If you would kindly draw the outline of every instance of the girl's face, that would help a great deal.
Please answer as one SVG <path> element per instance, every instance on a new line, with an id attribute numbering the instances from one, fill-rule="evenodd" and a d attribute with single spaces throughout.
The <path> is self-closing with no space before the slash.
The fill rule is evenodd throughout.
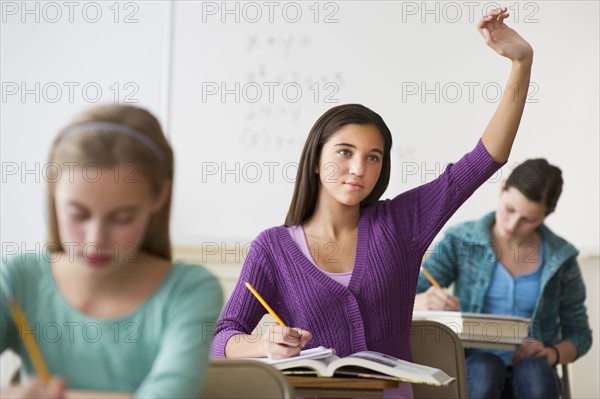
<path id="1" fill-rule="evenodd" d="M 375 125 L 366 125 L 348 124 L 339 129 L 323 146 L 317 173 L 320 175 L 320 183 L 319 200 L 333 200 L 341 204 L 349 206 L 356 206 L 371 193 L 377 182 L 381 173 L 384 150 L 384 139 Z"/>
<path id="2" fill-rule="evenodd" d="M 501 190 L 499 205 L 496 212 L 496 222 L 494 229 L 497 236 L 506 240 L 515 241 L 521 241 L 530 238 L 539 225 L 543 223 L 545 216 L 546 208 L 544 204 L 530 200 L 514 187 L 511 187 L 507 190 Z"/>
<path id="3" fill-rule="evenodd" d="M 116 265 L 133 261 L 142 241 L 152 214 L 161 208 L 162 200 L 153 195 L 148 178 L 141 173 L 131 174 L 132 168 L 116 167 L 112 169 L 74 169 L 72 175 L 61 178 L 56 184 L 54 192 L 59 233 L 65 253 L 69 256 L 69 262 L 84 266 L 86 270 L 96 273 L 105 273 Z"/>

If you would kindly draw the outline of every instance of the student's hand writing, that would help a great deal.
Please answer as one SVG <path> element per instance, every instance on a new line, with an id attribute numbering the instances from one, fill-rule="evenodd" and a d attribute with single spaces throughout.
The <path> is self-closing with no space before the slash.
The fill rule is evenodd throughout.
<path id="1" fill-rule="evenodd" d="M 522 38 L 518 33 L 504 23 L 504 21 L 509 15 L 506 8 L 491 10 L 487 15 L 482 18 L 477 25 L 477 29 L 484 38 L 487 44 L 499 54 L 514 61 L 526 61 L 531 62 L 533 55 L 533 50 L 529 43 Z"/>
<path id="2" fill-rule="evenodd" d="M 278 326 L 269 326 L 268 330 L 262 337 L 263 347 L 267 357 L 271 359 L 278 359 L 297 356 L 308 341 L 312 338 L 312 334 L 308 331 L 298 328 L 294 328 Z"/>
<path id="3" fill-rule="evenodd" d="M 538 357 L 544 357 L 551 366 L 557 363 L 556 354 L 554 350 L 545 346 L 542 342 L 531 338 L 527 338 L 513 353 L 512 360 L 513 365 L 517 363 L 521 360 L 527 357 L 533 356 Z"/>
<path id="4" fill-rule="evenodd" d="M 416 295 L 414 308 L 417 310 L 433 310 L 456 311 L 460 310 L 460 302 L 458 298 L 448 294 L 446 291 L 435 286 L 431 286 L 428 290 L 423 293 Z"/>
<path id="5" fill-rule="evenodd" d="M 51 379 L 47 385 L 37 378 L 31 378 L 25 383 L 18 385 L 14 385 L 3 388 L 0 396 L 3 398 L 13 398 L 17 399 L 26 398 L 61 399 L 65 397 L 66 388 L 63 380 L 56 378 Z"/>

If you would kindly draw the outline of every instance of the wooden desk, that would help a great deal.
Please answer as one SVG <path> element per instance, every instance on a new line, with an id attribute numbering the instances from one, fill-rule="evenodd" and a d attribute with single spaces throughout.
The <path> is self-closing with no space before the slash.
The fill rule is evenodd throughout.
<path id="1" fill-rule="evenodd" d="M 364 397 L 379 398 L 383 397 L 383 390 L 389 388 L 395 388 L 399 386 L 397 381 L 364 378 L 343 378 L 339 377 L 325 378 L 321 378 L 314 376 L 298 376 L 290 375 L 286 377 L 294 387 L 297 396 L 313 396 L 339 398 Z"/>

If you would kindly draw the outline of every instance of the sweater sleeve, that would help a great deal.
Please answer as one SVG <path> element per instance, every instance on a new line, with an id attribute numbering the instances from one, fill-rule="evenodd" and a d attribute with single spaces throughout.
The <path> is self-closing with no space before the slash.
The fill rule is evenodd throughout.
<path id="1" fill-rule="evenodd" d="M 167 304 L 168 326 L 164 332 L 159 351 L 148 374 L 134 393 L 135 398 L 195 398 L 200 395 L 209 363 L 209 352 L 215 324 L 222 305 L 222 293 L 220 285 L 216 278 L 205 269 L 198 266 L 191 266 L 180 283 L 177 294 L 172 296 Z"/>
<path id="2" fill-rule="evenodd" d="M 457 267 L 460 256 L 459 250 L 460 248 L 460 243 L 456 243 L 452 235 L 447 232 L 442 241 L 436 245 L 432 253 L 427 258 L 422 267 L 443 287 L 447 287 L 455 281 L 458 272 Z M 417 287 L 417 293 L 421 293 L 426 291 L 432 285 L 422 272 L 420 272 Z"/>
<path id="3" fill-rule="evenodd" d="M 573 342 L 577 350 L 577 359 L 589 351 L 592 343 L 592 335 L 589 324 L 586 310 L 585 301 L 586 294 L 585 287 L 579 266 L 575 256 L 564 265 L 565 269 L 562 278 L 560 292 L 560 307 L 559 314 L 561 333 L 561 340 Z"/>
<path id="4" fill-rule="evenodd" d="M 448 220 L 455 212 L 475 191 L 479 187 L 497 171 L 504 164 L 494 161 L 484 146 L 480 139 L 475 148 L 454 164 L 449 164 L 441 175 L 433 181 L 401 194 L 390 201 L 389 205 L 391 218 L 396 230 L 407 235 L 412 242 L 415 253 L 423 254 L 437 234 Z"/>
<path id="5" fill-rule="evenodd" d="M 244 282 L 249 282 L 273 308 L 277 314 L 275 297 L 277 290 L 272 280 L 272 273 L 269 273 L 272 262 L 260 242 L 260 236 L 253 243 L 243 264 L 240 276 L 217 324 L 215 335 L 211 351 L 212 357 L 225 357 L 225 350 L 227 343 L 232 336 L 239 334 L 251 334 L 263 316 L 267 312 L 258 301 L 246 287 Z"/>

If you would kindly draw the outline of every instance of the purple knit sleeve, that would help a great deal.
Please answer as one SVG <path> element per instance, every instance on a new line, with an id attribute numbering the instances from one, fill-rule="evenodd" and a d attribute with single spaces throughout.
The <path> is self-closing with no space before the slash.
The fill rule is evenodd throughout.
<path id="1" fill-rule="evenodd" d="M 225 357 L 225 348 L 229 339 L 233 336 L 239 334 L 251 334 L 263 316 L 267 312 L 246 287 L 244 282 L 249 282 L 269 304 L 273 301 L 274 291 L 269 272 L 270 264 L 268 257 L 264 255 L 264 251 L 259 244 L 260 236 L 253 243 L 244 262 L 240 276 L 218 322 L 211 349 L 211 357 Z"/>
<path id="2" fill-rule="evenodd" d="M 504 164 L 495 161 L 485 148 L 480 139 L 474 149 L 463 156 L 460 160 L 453 164 L 449 164 L 441 175 L 432 181 L 400 195 L 385 204 L 387 219 L 392 221 L 395 225 L 397 230 L 413 242 L 413 249 L 419 253 L 424 253 L 436 235 L 455 212 L 472 194 Z"/>

